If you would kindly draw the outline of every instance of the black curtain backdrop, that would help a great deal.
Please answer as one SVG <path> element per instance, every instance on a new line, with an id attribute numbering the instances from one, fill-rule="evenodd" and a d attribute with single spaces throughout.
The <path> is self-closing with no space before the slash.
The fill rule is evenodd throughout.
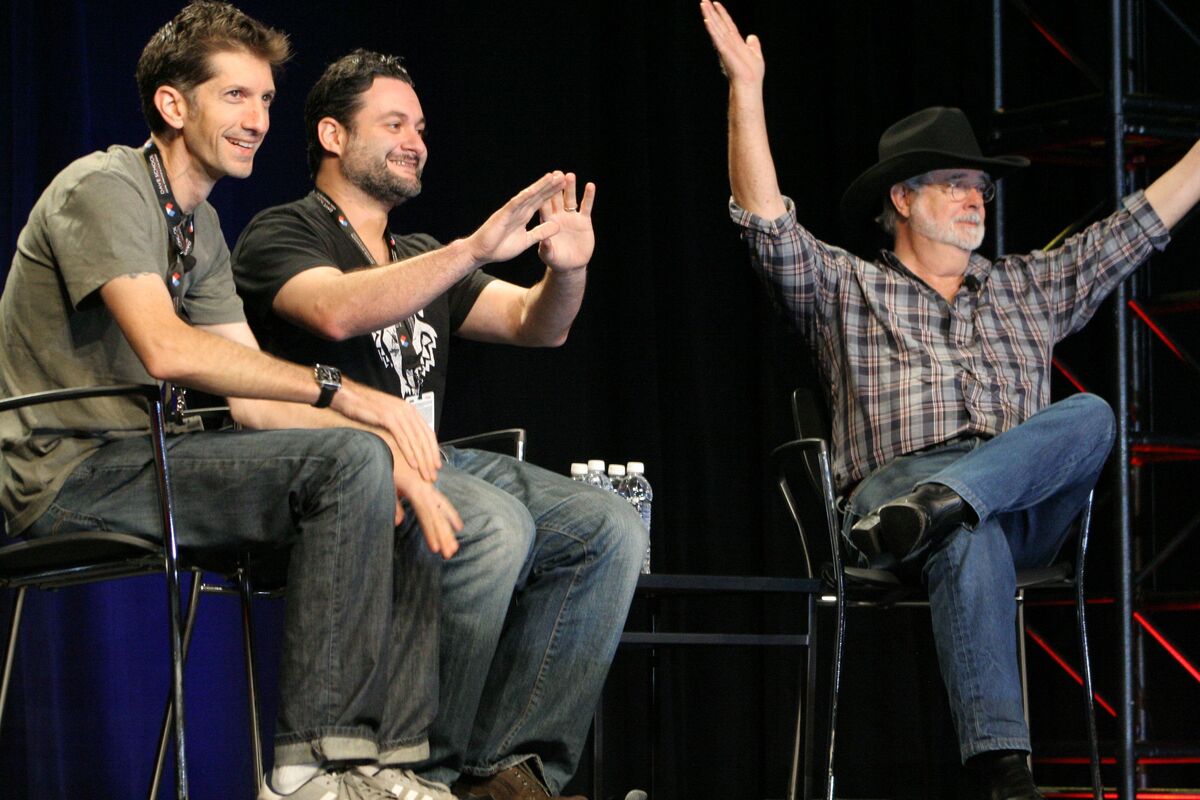
<path id="1" fill-rule="evenodd" d="M 270 134 L 249 180 L 223 180 L 211 196 L 230 244 L 257 209 L 293 199 L 308 190 L 301 116 L 305 92 L 328 62 L 359 45 L 405 56 L 428 118 L 429 159 L 423 195 L 395 211 L 394 229 L 430 232 L 444 242 L 467 233 L 514 193 L 549 169 L 569 169 L 598 184 L 595 218 L 598 242 L 585 303 L 566 346 L 545 352 L 456 342 L 443 435 L 518 425 L 530 430 L 530 460 L 561 471 L 580 459 L 644 460 L 655 491 L 653 550 L 657 572 L 796 575 L 800 558 L 764 469 L 766 453 L 791 436 L 786 401 L 792 386 L 815 381 L 804 350 L 771 310 L 726 213 L 725 87 L 693 0 L 654 0 L 644 3 L 248 2 L 245 11 L 291 34 L 297 56 L 280 79 Z M 743 30 L 761 35 L 767 60 L 768 119 L 781 185 L 795 200 L 800 218 L 820 237 L 868 254 L 881 242 L 844 231 L 835 211 L 842 189 L 874 160 L 878 133 L 905 113 L 933 104 L 962 106 L 984 133 L 990 104 L 990 13 L 985 3 L 847 0 L 835 3 L 733 0 L 731 10 Z M 31 597 L 0 747 L 0 797 L 134 797 L 145 792 L 167 679 L 161 581 L 151 578 Z M 8 55 L 1 61 L 0 252 L 8 255 L 41 189 L 72 159 L 114 143 L 138 144 L 146 138 L 132 75 L 141 47 L 181 4 L 14 0 L 0 8 Z M 660 654 L 658 724 L 647 715 L 646 655 L 621 653 L 609 683 L 607 776 L 610 796 L 649 784 L 648 734 L 656 743 L 656 796 L 783 796 L 799 663 L 792 653 L 690 651 Z M 925 614 L 900 612 L 852 624 L 840 754 L 842 792 L 849 796 L 961 796 L 962 780 Z M 193 797 L 249 797 L 250 765 L 236 606 L 211 596 L 203 604 L 187 680 Z M 1009 181 L 1017 225 L 1010 228 L 1012 250 L 1038 247 L 1105 194 L 1102 172 L 1037 167 Z M 1013 19 L 1009 58 L 1012 103 L 1087 92 L 1086 82 Z M 1035 731 L 1065 739 L 1078 735 L 1078 703 L 1067 680 L 1031 655 L 1036 685 Z M 755 601 L 664 610 L 696 628 L 787 630 L 788 607 Z M 1104 21 L 1089 2 L 1049 4 L 1044 13 L 1102 73 Z M 1092 390 L 1111 396 L 1107 316 L 1102 314 L 1085 341 L 1066 346 Z M 262 601 L 257 608 L 265 723 L 270 731 L 282 602 Z M 534 255 L 488 270 L 526 285 L 542 272 Z M 1096 583 L 1111 582 L 1104 523 L 1097 532 Z M 1188 48 L 1154 22 L 1150 45 L 1174 53 Z M 1161 91 L 1195 92 L 1174 70 L 1161 69 Z M 1069 618 L 1042 622 L 1072 654 Z M 1101 663 L 1114 624 L 1101 614 L 1095 623 Z M 1116 699 L 1116 675 L 1100 664 L 1101 691 Z"/>

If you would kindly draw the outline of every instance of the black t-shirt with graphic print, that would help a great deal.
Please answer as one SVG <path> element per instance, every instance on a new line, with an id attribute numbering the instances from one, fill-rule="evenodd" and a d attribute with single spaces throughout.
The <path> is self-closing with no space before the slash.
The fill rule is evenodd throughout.
<path id="1" fill-rule="evenodd" d="M 252 329 L 264 349 L 287 360 L 303 364 L 320 363 L 338 367 L 346 376 L 373 387 L 409 399 L 433 391 L 435 402 L 435 421 L 440 425 L 449 353 L 448 336 L 462 324 L 485 285 L 494 279 L 479 270 L 471 273 L 411 318 L 370 334 L 353 337 L 341 342 L 326 340 L 288 322 L 271 310 L 275 294 L 293 276 L 317 266 L 335 266 L 345 271 L 371 267 L 367 257 L 312 193 L 301 200 L 264 210 L 253 218 L 239 239 L 232 256 L 234 275 Z M 396 249 L 401 260 L 441 247 L 429 235 L 395 236 Z"/>

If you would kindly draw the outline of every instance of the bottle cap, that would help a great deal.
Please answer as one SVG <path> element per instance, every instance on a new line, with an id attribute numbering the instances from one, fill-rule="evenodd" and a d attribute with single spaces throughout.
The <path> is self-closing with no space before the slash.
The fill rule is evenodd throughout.
<path id="1" fill-rule="evenodd" d="M 644 462 L 632 461 L 627 463 L 626 469 L 629 474 L 645 474 Z"/>
<path id="2" fill-rule="evenodd" d="M 586 464 L 579 462 L 575 462 L 570 464 L 570 475 L 574 476 L 579 475 L 584 475 L 587 473 L 588 469 Z"/>
<path id="3" fill-rule="evenodd" d="M 595 459 L 589 459 L 587 463 L 587 467 L 589 471 L 593 470 L 597 470 L 601 472 L 605 472 L 605 463 L 603 460 Z"/>
<path id="4" fill-rule="evenodd" d="M 615 477 L 624 477 L 626 473 L 626 468 L 619 464 L 612 464 L 608 466 L 608 475 Z"/>

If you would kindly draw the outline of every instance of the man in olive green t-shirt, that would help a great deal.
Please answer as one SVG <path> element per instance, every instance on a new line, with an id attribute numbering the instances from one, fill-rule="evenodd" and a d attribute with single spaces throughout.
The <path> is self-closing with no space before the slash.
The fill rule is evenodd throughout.
<path id="1" fill-rule="evenodd" d="M 409 403 L 346 380 L 331 368 L 292 365 L 259 352 L 234 291 L 227 248 L 207 196 L 220 176 L 247 177 L 269 126 L 275 67 L 289 56 L 288 39 L 226 4 L 202 1 L 191 4 L 152 37 L 138 64 L 137 79 L 151 138 L 142 149 L 119 146 L 76 160 L 53 180 L 29 215 L 0 304 L 0 396 L 83 385 L 161 381 L 227 397 L 235 420 L 254 432 L 182 433 L 168 439 L 180 546 L 194 548 L 252 545 L 291 546 L 274 771 L 260 798 L 385 797 L 410 789 L 445 799 L 449 796 L 413 783 L 401 768 L 427 756 L 426 732 L 436 709 L 439 570 L 431 552 L 448 559 L 456 549 L 457 512 L 434 488 L 440 461 L 433 433 Z M 156 491 L 146 411 L 130 398 L 103 398 L 24 409 L 0 421 L 0 498 L 10 535 L 51 536 L 64 528 L 112 528 L 158 537 Z"/>

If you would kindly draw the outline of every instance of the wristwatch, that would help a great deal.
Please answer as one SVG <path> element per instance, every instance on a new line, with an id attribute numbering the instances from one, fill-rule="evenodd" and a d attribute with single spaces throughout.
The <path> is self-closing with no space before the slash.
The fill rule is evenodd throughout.
<path id="1" fill-rule="evenodd" d="M 341 371 L 334 367 L 318 364 L 314 364 L 314 378 L 321 390 L 318 398 L 312 405 L 317 408 L 324 408 L 329 407 L 335 394 L 342 386 Z"/>

